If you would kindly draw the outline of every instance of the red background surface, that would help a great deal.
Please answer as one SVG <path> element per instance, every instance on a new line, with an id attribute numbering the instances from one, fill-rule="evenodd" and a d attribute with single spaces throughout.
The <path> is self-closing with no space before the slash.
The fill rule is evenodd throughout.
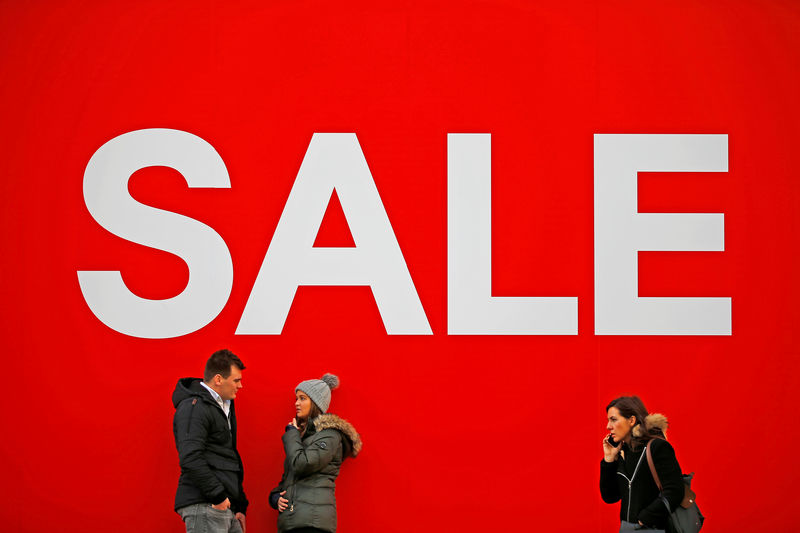
<path id="1" fill-rule="evenodd" d="M 276 512 L 266 506 L 266 493 L 280 479 L 282 426 L 292 415 L 293 385 L 331 370 L 342 378 L 330 409 L 352 421 L 364 436 L 364 454 L 345 465 L 337 485 L 340 531 L 617 531 L 618 505 L 603 505 L 597 487 L 606 402 L 622 393 L 639 393 L 651 409 L 671 418 L 670 436 L 684 471 L 697 471 L 696 487 L 709 532 L 787 530 L 796 523 L 797 424 L 799 285 L 797 243 L 800 8 L 796 2 L 540 2 L 452 2 L 204 2 L 3 2 L 0 6 L 0 184 L 3 262 L 2 307 L 4 394 L 0 510 L 4 531 L 180 531 L 183 525 L 171 509 L 179 469 L 171 431 L 171 392 L 178 377 L 200 374 L 207 355 L 224 346 L 236 351 L 248 366 L 237 402 L 250 531 L 274 531 Z M 388 337 L 367 287 L 304 287 L 299 290 L 281 336 L 234 336 L 238 321 L 313 132 L 356 132 L 435 335 Z M 731 296 L 734 305 L 732 337 L 601 337 L 593 335 L 593 133 L 728 133 L 729 173 L 643 175 L 640 181 L 640 211 L 725 212 L 725 253 L 641 253 L 641 296 Z M 231 189 L 190 189 L 174 170 L 152 168 L 137 172 L 129 186 L 136 200 L 199 219 L 223 235 L 234 259 L 234 287 L 227 305 L 214 322 L 193 334 L 165 341 L 130 338 L 109 329 L 91 314 L 78 288 L 77 270 L 121 270 L 128 286 L 142 297 L 165 298 L 181 292 L 189 274 L 180 258 L 113 237 L 90 218 L 82 197 L 83 170 L 95 149 L 119 134 L 151 126 L 185 130 L 206 139 L 221 153 L 231 177 Z M 446 133 L 491 133 L 493 153 L 493 294 L 579 296 L 579 335 L 562 337 L 494 336 L 458 337 L 446 335 Z M 350 239 L 340 213 L 330 209 L 317 244 L 339 245 Z"/>

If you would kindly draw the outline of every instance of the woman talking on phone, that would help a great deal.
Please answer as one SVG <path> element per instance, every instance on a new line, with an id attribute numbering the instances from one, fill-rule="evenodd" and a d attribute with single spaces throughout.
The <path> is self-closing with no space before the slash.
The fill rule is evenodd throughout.
<path id="1" fill-rule="evenodd" d="M 335 481 L 345 458 L 356 456 L 362 447 L 360 437 L 350 422 L 328 412 L 331 400 L 331 391 L 339 386 L 338 377 L 327 373 L 322 378 L 303 381 L 295 389 L 295 417 L 286 427 L 282 439 L 285 452 L 284 471 L 280 484 L 270 492 L 269 504 L 278 511 L 278 532 L 301 533 L 335 532 L 337 524 L 335 493 Z"/>
<path id="2" fill-rule="evenodd" d="M 667 418 L 660 414 L 649 414 L 642 401 L 636 396 L 623 396 L 614 400 L 606 407 L 608 423 L 606 428 L 610 433 L 603 440 L 603 457 L 600 470 L 600 487 L 602 499 L 609 504 L 621 501 L 620 517 L 621 523 L 620 531 L 639 529 L 666 529 L 669 515 L 667 507 L 661 497 L 665 498 L 671 509 L 676 509 L 683 499 L 685 490 L 680 467 L 672 447 L 666 440 Z M 660 479 L 663 490 L 661 494 L 649 467 L 645 451 L 649 445 L 657 475 Z"/>

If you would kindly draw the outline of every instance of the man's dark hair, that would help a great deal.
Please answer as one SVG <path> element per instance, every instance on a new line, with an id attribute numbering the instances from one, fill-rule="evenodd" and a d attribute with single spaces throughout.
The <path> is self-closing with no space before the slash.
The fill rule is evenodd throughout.
<path id="1" fill-rule="evenodd" d="M 231 367 L 235 365 L 240 370 L 244 370 L 245 367 L 241 360 L 233 353 L 226 349 L 222 349 L 215 352 L 210 356 L 206 364 L 203 378 L 206 383 L 211 382 L 216 374 L 218 374 L 225 378 L 229 377 L 231 373 Z"/>

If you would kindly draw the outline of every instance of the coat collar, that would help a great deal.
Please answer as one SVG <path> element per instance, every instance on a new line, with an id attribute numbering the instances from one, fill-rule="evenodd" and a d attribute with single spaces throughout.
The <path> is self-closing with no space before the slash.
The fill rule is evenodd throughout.
<path id="1" fill-rule="evenodd" d="M 351 423 L 334 414 L 327 413 L 319 416 L 313 420 L 314 427 L 317 432 L 327 429 L 335 429 L 341 432 L 350 442 L 352 446 L 351 456 L 356 457 L 362 448 L 362 442 L 360 436 Z"/>

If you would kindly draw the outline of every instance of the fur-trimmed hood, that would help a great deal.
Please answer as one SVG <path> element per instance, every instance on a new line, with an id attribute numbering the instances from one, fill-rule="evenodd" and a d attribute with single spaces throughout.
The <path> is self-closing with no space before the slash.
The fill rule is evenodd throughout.
<path id="1" fill-rule="evenodd" d="M 651 413 L 645 418 L 643 426 L 642 425 L 638 425 L 633 428 L 633 435 L 638 438 L 642 438 L 647 434 L 651 434 L 659 431 L 665 435 L 668 427 L 668 421 L 665 415 L 658 413 Z"/>
<path id="2" fill-rule="evenodd" d="M 337 430 L 343 434 L 349 442 L 350 455 L 355 458 L 362 449 L 362 442 L 360 436 L 351 423 L 334 414 L 327 413 L 319 415 L 313 422 L 317 432 L 327 429 L 333 429 Z"/>

